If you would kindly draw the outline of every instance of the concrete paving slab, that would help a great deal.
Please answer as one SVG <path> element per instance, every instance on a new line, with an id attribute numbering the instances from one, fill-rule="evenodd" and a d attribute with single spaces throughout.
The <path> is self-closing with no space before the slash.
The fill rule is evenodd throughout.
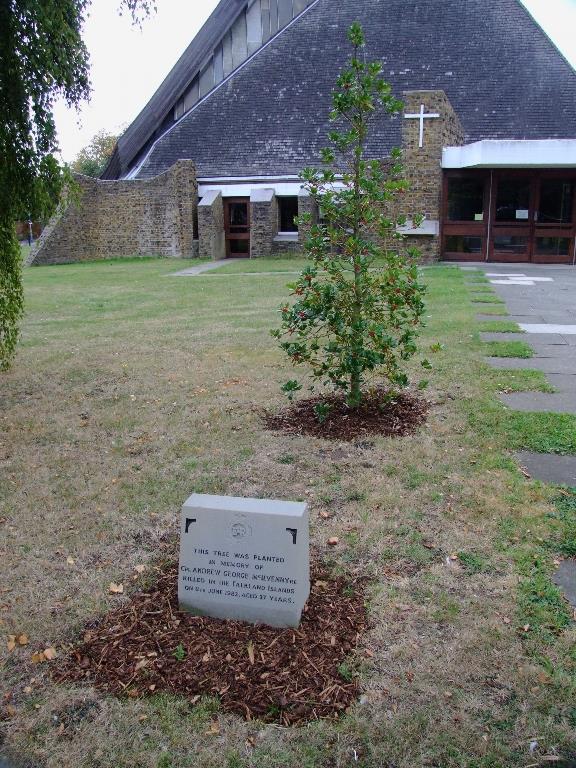
<path id="1" fill-rule="evenodd" d="M 549 383 L 560 392 L 576 394 L 576 375 L 572 374 L 555 374 L 547 373 L 546 377 Z"/>
<path id="2" fill-rule="evenodd" d="M 531 335 L 524 334 L 523 339 L 534 351 L 536 357 L 549 357 L 566 359 L 570 357 L 570 352 L 567 345 L 555 344 L 549 344 L 533 341 L 533 336 Z"/>
<path id="3" fill-rule="evenodd" d="M 545 454 L 529 452 L 520 452 L 515 454 L 515 457 L 521 466 L 526 469 L 532 478 L 552 484 L 576 487 L 576 456 L 562 456 L 551 454 Z"/>
<path id="4" fill-rule="evenodd" d="M 559 393 L 525 392 L 514 393 L 498 395 L 501 402 L 513 410 L 524 412 L 553 413 L 560 413 L 576 415 L 576 393 Z"/>
<path id="5" fill-rule="evenodd" d="M 525 369 L 533 369 L 542 371 L 545 373 L 568 374 L 576 374 L 576 356 L 569 358 L 548 358 L 535 356 L 528 359 L 488 357 L 484 359 L 491 365 L 496 368 Z"/>
<path id="6" fill-rule="evenodd" d="M 520 323 L 522 329 L 527 333 L 551 334 L 570 335 L 576 335 L 576 324 L 572 325 L 547 323 L 529 323 L 522 321 Z"/>
<path id="7" fill-rule="evenodd" d="M 572 559 L 563 561 L 552 578 L 555 584 L 559 587 L 570 604 L 576 609 L 576 560 Z"/>
<path id="8" fill-rule="evenodd" d="M 516 341 L 521 340 L 533 347 L 538 343 L 548 345 L 568 346 L 565 338 L 558 334 L 554 335 L 542 334 L 541 335 L 535 334 L 520 334 L 520 340 L 518 333 L 504 333 L 482 332 L 480 334 L 481 340 L 486 342 L 495 341 Z"/>

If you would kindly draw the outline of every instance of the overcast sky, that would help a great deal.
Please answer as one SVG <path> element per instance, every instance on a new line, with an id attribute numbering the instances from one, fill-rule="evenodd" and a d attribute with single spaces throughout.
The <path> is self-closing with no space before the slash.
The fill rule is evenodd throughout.
<path id="1" fill-rule="evenodd" d="M 62 104 L 56 106 L 56 117 L 62 154 L 66 161 L 72 160 L 82 148 L 87 145 L 94 134 L 102 129 L 116 133 L 132 121 L 143 107 L 218 3 L 218 0 L 158 0 L 158 12 L 142 24 L 142 29 L 135 28 L 128 17 L 120 17 L 117 12 L 120 0 L 93 0 L 91 15 L 86 24 L 84 37 L 91 56 L 91 76 L 93 91 L 91 101 L 78 113 Z M 572 64 L 576 68 L 576 0 L 522 0 L 525 5 Z"/>

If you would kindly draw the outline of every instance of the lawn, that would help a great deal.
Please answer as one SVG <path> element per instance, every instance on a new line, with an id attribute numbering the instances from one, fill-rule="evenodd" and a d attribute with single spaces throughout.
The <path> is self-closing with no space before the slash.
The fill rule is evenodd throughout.
<path id="1" fill-rule="evenodd" d="M 433 364 L 428 393 L 432 405 L 428 424 L 415 435 L 400 439 L 379 438 L 350 445 L 266 432 L 261 425 L 260 409 L 278 409 L 285 403 L 278 389 L 291 373 L 267 330 L 277 323 L 277 310 L 298 261 L 264 260 L 233 264 L 195 278 L 172 278 L 182 261 L 149 260 L 32 268 L 25 272 L 27 310 L 19 353 L 12 371 L 0 377 L 0 529 L 1 537 L 0 633 L 26 635 L 29 642 L 9 652 L 5 642 L 0 649 L 4 698 L 0 700 L 0 750 L 16 763 L 51 768 L 408 768 L 521 768 L 546 756 L 576 752 L 575 632 L 569 611 L 550 581 L 554 558 L 573 547 L 573 499 L 524 478 L 508 452 L 535 442 L 549 451 L 576 451 L 576 419 L 510 414 L 497 400 L 497 391 L 546 387 L 542 375 L 489 370 L 463 273 L 450 266 L 423 270 L 429 288 L 427 322 L 421 346 Z M 154 576 L 154 565 L 174 557 L 180 504 L 192 491 L 307 500 L 311 506 L 312 544 L 332 568 L 369 575 L 370 626 L 346 670 L 361 677 L 362 697 L 343 718 L 290 730 L 219 713 L 217 698 L 195 702 L 161 695 L 117 701 L 87 688 L 57 685 L 50 681 L 51 662 L 31 664 L 31 653 L 54 647 L 60 657 L 81 637 L 84 626 Z M 124 583 L 125 596 L 110 595 L 109 583 Z M 338 548 L 326 546 L 331 536 L 340 537 Z"/>

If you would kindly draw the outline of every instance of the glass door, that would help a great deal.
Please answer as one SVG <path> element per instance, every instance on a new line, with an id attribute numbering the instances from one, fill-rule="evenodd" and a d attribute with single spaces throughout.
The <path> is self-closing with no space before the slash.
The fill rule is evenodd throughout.
<path id="1" fill-rule="evenodd" d="M 535 233 L 533 253 L 533 261 L 540 263 L 573 263 L 574 249 L 574 224 L 576 220 L 575 209 L 576 200 L 574 179 L 558 177 L 547 177 L 540 180 L 538 192 L 537 209 L 535 217 Z"/>
<path id="2" fill-rule="evenodd" d="M 229 198 L 224 201 L 225 232 L 226 236 L 226 251 L 227 257 L 250 257 L 250 202 L 249 198 Z"/>
<path id="3" fill-rule="evenodd" d="M 534 220 L 535 198 L 534 179 L 529 175 L 509 173 L 494 175 L 493 194 L 493 206 L 491 214 L 492 223 L 489 253 L 489 260 L 497 262 L 527 262 L 531 260 L 532 250 L 532 235 Z"/>

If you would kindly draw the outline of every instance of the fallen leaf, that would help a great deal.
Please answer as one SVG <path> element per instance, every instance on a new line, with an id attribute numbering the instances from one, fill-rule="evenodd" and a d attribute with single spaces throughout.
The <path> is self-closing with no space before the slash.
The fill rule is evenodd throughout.
<path id="1" fill-rule="evenodd" d="M 75 559 L 70 556 L 68 556 L 66 562 L 70 565 L 74 565 L 75 563 Z"/>
<path id="2" fill-rule="evenodd" d="M 324 511 L 320 511 L 319 514 L 320 517 L 325 520 L 330 518 L 330 516 L 328 512 Z"/>
<path id="3" fill-rule="evenodd" d="M 37 664 L 41 663 L 45 661 L 45 657 L 43 652 L 37 652 L 33 654 L 32 653 L 31 660 L 33 664 Z"/>
<path id="4" fill-rule="evenodd" d="M 26 694 L 30 694 L 32 691 L 33 690 L 31 686 L 25 686 L 23 690 L 24 693 Z"/>
<path id="5" fill-rule="evenodd" d="M 337 546 L 339 543 L 339 538 L 337 537 L 330 537 L 327 542 L 329 546 Z"/>
<path id="6" fill-rule="evenodd" d="M 117 584 L 113 582 L 109 584 L 109 589 L 110 593 L 117 594 L 121 594 L 124 592 L 124 588 L 123 584 Z"/>
<path id="7" fill-rule="evenodd" d="M 202 661 L 205 663 L 209 662 L 211 658 L 210 652 L 208 650 L 207 654 L 206 652 L 202 658 Z"/>
<path id="8" fill-rule="evenodd" d="M 509 625 L 511 623 L 511 619 L 507 617 L 504 617 L 503 619 L 503 623 Z"/>
<path id="9" fill-rule="evenodd" d="M 16 636 L 14 635 L 8 635 L 7 644 L 7 648 L 9 652 L 11 652 L 15 649 L 16 645 Z"/>
<path id="10" fill-rule="evenodd" d="M 217 721 L 213 721 L 211 725 L 209 730 L 205 731 L 206 735 L 219 735 L 220 733 L 220 727 L 218 722 Z"/>
<path id="11" fill-rule="evenodd" d="M 16 641 L 20 646 L 24 646 L 28 644 L 29 644 L 29 639 L 27 635 L 25 634 L 21 634 L 16 637 Z"/>
<path id="12" fill-rule="evenodd" d="M 231 654 L 227 654 L 226 659 L 227 662 L 231 662 L 232 660 L 232 658 Z"/>
<path id="13" fill-rule="evenodd" d="M 7 714 L 9 717 L 13 717 L 17 714 L 17 710 L 15 706 L 11 704 L 7 704 L 9 705 L 6 705 L 5 710 Z"/>
<path id="14" fill-rule="evenodd" d="M 251 665 L 254 665 L 255 661 L 254 646 L 252 641 L 249 641 L 247 648 L 249 658 Z"/>
<path id="15" fill-rule="evenodd" d="M 148 716 L 146 715 L 140 715 L 138 718 L 139 722 L 142 722 L 148 719 Z"/>
<path id="16" fill-rule="evenodd" d="M 44 650 L 43 654 L 46 660 L 50 661 L 54 660 L 57 656 L 57 653 L 55 648 L 53 647 L 49 647 Z"/>
<path id="17" fill-rule="evenodd" d="M 135 570 L 138 574 L 142 574 L 146 569 L 146 566 L 142 564 L 135 566 Z"/>

